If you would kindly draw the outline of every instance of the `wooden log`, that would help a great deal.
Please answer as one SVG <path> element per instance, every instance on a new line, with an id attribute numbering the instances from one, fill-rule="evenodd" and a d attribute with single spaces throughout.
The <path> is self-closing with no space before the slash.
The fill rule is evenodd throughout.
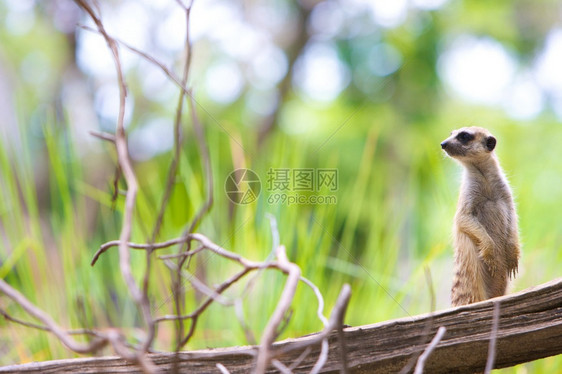
<path id="1" fill-rule="evenodd" d="M 512 295 L 428 314 L 387 321 L 374 324 L 344 329 L 348 365 L 352 373 L 398 373 L 412 357 L 419 357 L 440 326 L 446 327 L 446 333 L 427 361 L 425 367 L 427 373 L 471 373 L 483 370 L 486 364 L 489 340 L 491 336 L 494 302 L 500 302 L 500 313 L 495 364 L 495 368 L 506 367 L 562 353 L 562 278 Z M 220 373 L 215 364 L 221 363 L 232 373 L 248 373 L 253 367 L 257 347 L 233 347 L 180 353 L 178 365 L 181 372 L 200 373 Z M 117 357 L 94 357 L 40 362 L 2 367 L 0 373 L 56 373 L 139 372 L 135 366 Z M 278 359 L 289 367 L 303 352 L 302 345 L 315 339 L 315 334 L 275 343 L 275 349 L 285 351 Z M 329 338 L 330 352 L 322 372 L 339 372 L 341 365 L 340 349 L 335 331 Z M 176 358 L 174 353 L 150 354 L 149 356 L 163 373 L 172 372 Z M 307 372 L 314 366 L 320 351 L 320 346 L 316 343 L 307 356 L 294 368 L 294 372 Z"/>

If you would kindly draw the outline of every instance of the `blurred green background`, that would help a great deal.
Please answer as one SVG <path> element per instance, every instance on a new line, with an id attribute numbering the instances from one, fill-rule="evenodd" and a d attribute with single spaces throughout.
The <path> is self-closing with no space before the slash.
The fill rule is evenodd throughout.
<path id="1" fill-rule="evenodd" d="M 192 12 L 193 63 L 190 78 L 211 152 L 215 205 L 198 230 L 223 246 L 253 260 L 263 260 L 271 253 L 272 239 L 267 213 L 274 215 L 289 256 L 325 295 L 327 316 L 343 283 L 350 282 L 353 292 L 345 323 L 357 326 L 430 311 L 431 305 L 423 267 L 430 269 L 438 309 L 448 308 L 452 269 L 451 229 L 461 172 L 460 167 L 442 154 L 439 144 L 453 129 L 467 125 L 487 126 L 498 139 L 497 153 L 513 188 L 518 208 L 523 249 L 519 273 L 511 288 L 513 292 L 560 277 L 561 250 L 562 145 L 562 7 L 559 1 L 359 0 L 291 1 L 279 0 L 196 0 Z M 68 328 L 122 326 L 133 341 L 141 336 L 142 320 L 129 298 L 118 267 L 117 250 L 107 252 L 93 268 L 88 264 L 100 244 L 119 237 L 124 197 L 111 201 L 116 156 L 112 146 L 90 136 L 89 130 L 114 132 L 119 97 L 112 63 L 102 38 L 75 26 L 90 23 L 70 1 L 0 0 L 0 276 Z M 129 90 L 126 118 L 130 149 L 141 187 L 135 213 L 133 241 L 144 242 L 150 238 L 172 156 L 173 122 L 179 92 L 156 67 L 123 50 L 123 62 Z M 100 2 L 108 32 L 150 53 L 179 73 L 185 32 L 184 14 L 173 0 Z M 187 109 L 180 166 L 159 241 L 179 236 L 205 198 L 201 161 Z M 305 168 L 338 170 L 338 191 L 316 193 L 336 197 L 337 204 L 283 204 L 270 201 L 275 192 L 268 188 L 268 170 Z M 0 320 L 0 365 L 75 356 L 50 335 Z M 233 309 L 214 305 L 206 312 L 188 349 L 247 344 Z M 244 303 L 244 314 L 258 340 L 282 290 L 284 276 L 264 271 Z M 225 194 L 225 181 L 232 169 L 249 168 L 259 175 L 263 188 L 255 203 L 233 205 Z M 320 330 L 312 291 L 299 285 L 291 321 L 281 338 L 298 336 Z M 217 284 L 238 267 L 211 254 L 202 254 L 188 269 L 210 285 Z M 173 313 L 168 269 L 158 261 L 152 271 L 151 295 L 155 315 Z M 509 373 L 562 372 L 562 359 L 555 357 L 503 370 Z M 173 342 L 173 325 L 161 324 L 154 348 L 169 351 Z M 18 306 L 0 296 L 0 307 L 17 317 L 29 320 Z M 132 263 L 137 278 L 144 272 L 145 253 L 133 252 Z M 188 310 L 202 299 L 187 286 Z M 241 284 L 225 294 L 235 298 L 243 289 Z"/>

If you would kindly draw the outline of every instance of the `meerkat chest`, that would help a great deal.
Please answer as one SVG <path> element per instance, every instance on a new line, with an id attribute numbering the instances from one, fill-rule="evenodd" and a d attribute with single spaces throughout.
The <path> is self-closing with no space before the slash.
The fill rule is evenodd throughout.
<path id="1" fill-rule="evenodd" d="M 494 181 L 472 180 L 468 179 L 462 184 L 457 214 L 467 214 L 474 217 L 491 233 L 497 232 L 498 234 L 505 231 L 510 224 L 513 215 L 511 199 L 508 186 L 501 181 Z"/>

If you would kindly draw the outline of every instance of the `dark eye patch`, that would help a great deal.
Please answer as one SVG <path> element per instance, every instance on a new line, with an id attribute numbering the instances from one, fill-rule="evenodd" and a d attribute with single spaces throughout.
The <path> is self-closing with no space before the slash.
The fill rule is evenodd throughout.
<path id="1" fill-rule="evenodd" d="M 461 143 L 465 144 L 474 139 L 474 135 L 464 131 L 461 131 L 456 137 Z"/>

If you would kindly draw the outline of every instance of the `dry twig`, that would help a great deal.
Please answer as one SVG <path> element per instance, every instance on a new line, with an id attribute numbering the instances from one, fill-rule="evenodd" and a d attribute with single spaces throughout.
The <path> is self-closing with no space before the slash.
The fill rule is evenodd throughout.
<path id="1" fill-rule="evenodd" d="M 262 262 L 251 261 L 218 245 L 205 236 L 194 232 L 213 205 L 213 182 L 209 149 L 206 142 L 204 130 L 195 110 L 195 98 L 187 87 L 191 58 L 191 48 L 189 36 L 189 24 L 191 5 L 175 0 L 185 12 L 187 28 L 185 43 L 186 56 L 181 80 L 161 62 L 144 52 L 122 42 L 107 33 L 101 18 L 100 8 L 95 0 L 75 0 L 76 4 L 88 15 L 95 25 L 95 29 L 87 26 L 82 28 L 101 34 L 111 53 L 115 67 L 119 92 L 119 107 L 115 135 L 99 132 L 91 132 L 93 136 L 116 145 L 117 163 L 114 181 L 114 202 L 117 197 L 119 181 L 122 173 L 126 184 L 124 213 L 119 240 L 107 242 L 98 249 L 91 262 L 92 267 L 104 252 L 113 247 L 118 247 L 120 271 L 130 295 L 142 314 L 146 329 L 146 336 L 139 347 L 133 349 L 118 329 L 95 331 L 86 329 L 67 331 L 59 327 L 51 317 L 28 301 L 25 297 L 0 279 L 0 291 L 17 303 L 31 316 L 39 320 L 42 324 L 27 322 L 12 317 L 4 311 L 0 312 L 7 320 L 29 327 L 51 332 L 67 347 L 77 353 L 92 353 L 109 343 L 120 356 L 135 363 L 146 373 L 157 372 L 156 368 L 146 353 L 150 351 L 156 332 L 157 323 L 168 321 L 177 322 L 176 337 L 176 352 L 187 343 L 194 334 L 198 319 L 213 301 L 229 306 L 235 305 L 241 309 L 241 297 L 231 301 L 222 296 L 223 292 L 252 271 L 257 272 L 267 269 L 277 269 L 288 276 L 281 297 L 263 333 L 256 356 L 256 372 L 263 373 L 271 364 L 284 373 L 290 373 L 292 369 L 275 358 L 280 352 L 275 350 L 273 344 L 278 336 L 281 324 L 285 321 L 299 282 L 303 282 L 312 289 L 318 301 L 317 315 L 324 325 L 324 330 L 314 338 L 300 347 L 304 350 L 298 360 L 304 359 L 309 353 L 311 345 L 322 344 L 322 350 L 312 372 L 317 372 L 323 367 L 328 355 L 328 334 L 338 328 L 342 356 L 343 372 L 346 372 L 346 353 L 342 330 L 344 314 L 349 301 L 350 288 L 345 284 L 328 321 L 323 315 L 324 301 L 319 289 L 309 280 L 301 276 L 300 268 L 288 260 L 284 246 L 280 245 L 280 241 L 275 220 L 271 218 L 275 259 L 269 258 Z M 130 243 L 134 213 L 139 185 L 129 155 L 124 124 L 124 119 L 127 91 L 119 50 L 120 45 L 126 48 L 159 67 L 180 89 L 174 124 L 174 147 L 163 195 L 149 243 Z M 188 100 L 193 127 L 202 161 L 206 188 L 204 202 L 184 231 L 182 237 L 161 242 L 155 242 L 162 228 L 164 213 L 168 204 L 179 164 L 182 142 L 182 115 L 186 96 Z M 177 254 L 160 256 L 173 271 L 173 279 L 175 314 L 156 318 L 152 316 L 149 298 L 149 291 L 152 257 L 155 250 L 172 247 L 179 244 Z M 193 256 L 207 250 L 240 265 L 242 269 L 215 287 L 210 287 L 184 270 L 185 263 Z M 207 297 L 195 310 L 188 314 L 182 312 L 185 304 L 182 285 L 185 280 Z M 140 288 L 133 277 L 130 258 L 130 249 L 144 250 L 146 255 L 146 267 Z M 86 334 L 94 336 L 94 340 L 89 344 L 80 343 L 71 338 L 72 334 Z M 189 319 L 191 323 L 188 331 L 184 334 L 184 322 Z M 217 368 L 225 374 L 229 371 L 222 365 L 217 363 Z M 192 241 L 198 242 L 199 246 L 191 251 Z M 251 279 L 242 295 L 251 287 Z"/>
<path id="2" fill-rule="evenodd" d="M 150 305 L 147 295 L 140 290 L 135 281 L 131 269 L 129 248 L 127 244 L 131 236 L 133 215 L 138 189 L 137 179 L 129 157 L 128 146 L 124 125 L 124 120 L 127 90 L 119 53 L 118 44 L 106 31 L 98 13 L 84 0 L 75 0 L 78 6 L 87 13 L 95 24 L 99 33 L 103 36 L 112 54 L 116 72 L 119 90 L 119 112 L 116 125 L 115 142 L 118 158 L 118 164 L 127 184 L 127 190 L 125 200 L 125 207 L 119 243 L 120 270 L 130 294 L 141 312 L 147 328 L 147 336 L 142 345 L 142 350 L 135 358 L 146 371 L 151 366 L 148 359 L 143 354 L 149 350 L 155 335 L 155 324 L 151 314 Z"/>
<path id="3" fill-rule="evenodd" d="M 424 369 L 425 363 L 433 351 L 439 343 L 443 337 L 446 332 L 446 328 L 444 326 L 440 326 L 436 334 L 428 346 L 420 356 L 417 362 L 414 374 L 422 374 Z"/>
<path id="4" fill-rule="evenodd" d="M 495 361 L 496 349 L 497 332 L 498 332 L 500 312 L 500 304 L 499 300 L 494 302 L 494 307 L 493 320 L 490 341 L 488 351 L 488 356 L 485 369 L 485 374 L 490 373 L 494 366 Z"/>
<path id="5" fill-rule="evenodd" d="M 89 344 L 85 344 L 77 342 L 63 329 L 53 320 L 51 316 L 31 303 L 26 297 L 6 283 L 4 280 L 0 279 L 0 291 L 19 305 L 31 316 L 42 322 L 43 326 L 27 323 L 22 323 L 18 320 L 10 317 L 5 313 L 2 313 L 4 317 L 13 321 L 29 327 L 35 328 L 51 332 L 67 347 L 71 350 L 77 353 L 92 353 L 100 349 L 108 343 L 107 339 L 103 338 L 97 338 Z"/>

